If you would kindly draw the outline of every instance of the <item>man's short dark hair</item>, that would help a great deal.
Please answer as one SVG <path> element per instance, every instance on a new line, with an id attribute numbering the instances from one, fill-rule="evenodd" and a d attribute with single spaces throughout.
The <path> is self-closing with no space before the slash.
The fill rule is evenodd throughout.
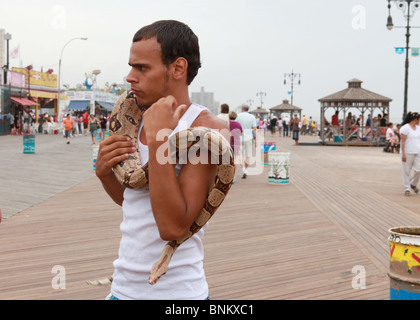
<path id="1" fill-rule="evenodd" d="M 142 28 L 136 32 L 133 38 L 133 42 L 155 38 L 161 46 L 162 56 L 162 62 L 167 66 L 176 60 L 176 59 L 181 57 L 186 59 L 188 63 L 187 79 L 187 83 L 189 86 L 198 73 L 198 69 L 201 67 L 199 45 L 197 36 L 194 33 L 187 25 L 181 22 L 173 20 L 160 20 Z"/>
<path id="2" fill-rule="evenodd" d="M 221 107 L 221 113 L 229 113 L 229 105 L 227 104 L 222 104 Z"/>

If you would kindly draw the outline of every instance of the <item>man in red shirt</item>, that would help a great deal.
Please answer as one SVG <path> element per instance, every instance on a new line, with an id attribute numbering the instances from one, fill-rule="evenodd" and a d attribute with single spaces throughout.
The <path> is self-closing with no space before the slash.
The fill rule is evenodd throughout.
<path id="1" fill-rule="evenodd" d="M 89 114 L 86 110 L 82 115 L 84 128 L 84 135 L 86 136 L 88 133 L 89 115 Z"/>
<path id="2" fill-rule="evenodd" d="M 65 132 L 65 136 L 67 140 L 67 144 L 70 144 L 70 134 L 72 130 L 73 126 L 73 120 L 71 119 L 70 114 L 67 114 L 66 118 L 64 120 L 63 118 L 63 123 Z"/>
<path id="3" fill-rule="evenodd" d="M 334 115 L 333 114 L 331 124 L 334 126 L 340 126 L 338 115 L 339 113 L 337 110 Z"/>

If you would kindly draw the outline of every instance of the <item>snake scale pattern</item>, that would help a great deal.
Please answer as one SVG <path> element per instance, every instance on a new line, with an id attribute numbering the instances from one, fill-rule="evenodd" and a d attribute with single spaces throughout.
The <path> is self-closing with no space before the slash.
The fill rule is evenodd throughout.
<path id="1" fill-rule="evenodd" d="M 172 159 L 178 163 L 187 159 L 191 154 L 196 155 L 199 149 L 201 160 L 204 154 L 206 159 L 217 165 L 217 171 L 215 181 L 198 216 L 189 229 L 183 236 L 166 244 L 158 261 L 153 265 L 149 278 L 149 283 L 153 285 L 166 273 L 171 259 L 177 248 L 184 242 L 190 238 L 206 224 L 220 206 L 231 187 L 235 172 L 235 168 L 233 152 L 229 143 L 218 131 L 203 127 L 192 127 L 172 135 L 169 139 L 169 151 Z M 113 171 L 119 183 L 128 188 L 142 188 L 148 184 L 148 165 L 141 166 L 140 155 L 138 149 L 138 132 L 143 114 L 145 110 L 138 105 L 136 97 L 131 91 L 126 91 L 119 99 L 115 105 L 110 118 L 110 135 L 125 135 L 136 143 L 136 151 L 130 154 L 126 160 L 114 166 Z M 91 285 L 102 285 L 112 281 L 112 277 L 100 280 L 88 281 Z"/>

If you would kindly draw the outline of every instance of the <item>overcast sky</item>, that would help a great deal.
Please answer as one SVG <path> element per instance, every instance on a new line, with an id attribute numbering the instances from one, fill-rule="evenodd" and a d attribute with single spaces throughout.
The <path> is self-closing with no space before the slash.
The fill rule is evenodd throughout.
<path id="1" fill-rule="evenodd" d="M 269 108 L 282 103 L 282 99 L 289 99 L 290 84 L 284 85 L 284 73 L 301 73 L 301 85 L 295 85 L 294 104 L 302 108 L 304 113 L 318 119 L 320 114 L 320 106 L 318 99 L 346 88 L 348 79 L 357 78 L 363 81 L 362 87 L 393 99 L 391 103 L 391 117 L 400 120 L 403 112 L 404 70 L 405 55 L 396 54 L 394 48 L 405 46 L 405 29 L 386 30 L 388 11 L 386 0 L 211 0 L 122 0 L 118 1 L 102 0 L 60 0 L 56 1 L 38 0 L 16 0 L 2 3 L 0 14 L 0 28 L 11 34 L 10 49 L 20 46 L 20 59 L 11 60 L 11 66 L 16 66 L 33 64 L 35 70 L 53 68 L 57 74 L 60 53 L 65 43 L 75 37 L 88 37 L 87 41 L 75 40 L 65 48 L 62 59 L 62 83 L 73 86 L 84 81 L 85 72 L 100 69 L 98 83 L 101 87 L 107 82 L 121 83 L 128 72 L 128 55 L 133 35 L 141 27 L 161 19 L 175 19 L 187 23 L 199 38 L 203 65 L 190 88 L 190 92 L 197 91 L 202 87 L 207 91 L 214 92 L 216 101 L 235 107 L 249 100 L 253 100 L 252 108 L 259 106 L 261 101 L 256 92 L 265 92 L 263 107 Z M 420 111 L 420 58 L 410 58 L 409 110 Z M 395 25 L 405 25 L 403 13 L 393 4 L 391 11 Z M 420 29 L 412 29 L 411 46 L 420 48 Z M 420 11 L 416 13 L 411 23 L 420 26 Z"/>

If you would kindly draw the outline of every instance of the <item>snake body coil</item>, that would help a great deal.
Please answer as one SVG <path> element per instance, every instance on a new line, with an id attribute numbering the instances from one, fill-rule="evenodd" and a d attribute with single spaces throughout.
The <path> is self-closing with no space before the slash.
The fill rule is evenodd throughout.
<path id="1" fill-rule="evenodd" d="M 211 160 L 211 164 L 217 164 L 217 171 L 214 185 L 209 192 L 201 212 L 185 234 L 178 239 L 170 241 L 166 244 L 158 261 L 153 265 L 149 279 L 149 284 L 155 284 L 166 272 L 173 254 L 179 246 L 202 228 L 213 215 L 222 203 L 232 184 L 235 172 L 233 153 L 229 143 L 218 131 L 203 127 L 194 127 L 178 132 L 169 138 L 169 149 L 171 158 L 177 162 L 181 162 L 200 151 L 200 159 Z M 138 149 L 138 130 L 145 110 L 138 105 L 136 96 L 129 90 L 121 96 L 115 105 L 110 118 L 110 135 L 124 135 L 131 138 L 136 144 L 136 151 L 130 154 L 127 159 L 114 166 L 113 171 L 119 183 L 128 188 L 140 188 L 148 185 L 148 165 L 141 166 L 140 155 Z"/>

